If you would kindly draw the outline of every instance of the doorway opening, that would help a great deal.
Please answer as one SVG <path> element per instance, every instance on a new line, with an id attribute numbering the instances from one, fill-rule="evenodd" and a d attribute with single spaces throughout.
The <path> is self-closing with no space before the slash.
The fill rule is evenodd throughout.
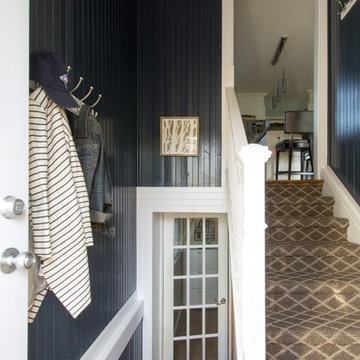
<path id="1" fill-rule="evenodd" d="M 163 251 L 163 264 L 162 268 L 163 280 L 162 294 L 163 308 L 162 337 L 163 349 L 163 358 L 169 360 L 188 360 L 193 359 L 206 360 L 215 360 L 228 358 L 228 321 L 229 315 L 228 306 L 229 300 L 228 281 L 228 245 L 226 217 L 222 215 L 206 214 L 164 214 L 162 247 Z"/>

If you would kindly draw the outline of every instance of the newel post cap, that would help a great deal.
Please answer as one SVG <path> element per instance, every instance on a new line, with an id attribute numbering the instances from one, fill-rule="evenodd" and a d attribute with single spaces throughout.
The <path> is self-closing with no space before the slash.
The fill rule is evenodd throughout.
<path id="1" fill-rule="evenodd" d="M 257 144 L 250 144 L 241 148 L 240 152 L 239 153 L 239 157 L 243 163 L 252 162 L 265 163 L 270 157 L 272 153 L 268 148 L 269 147 Z"/>

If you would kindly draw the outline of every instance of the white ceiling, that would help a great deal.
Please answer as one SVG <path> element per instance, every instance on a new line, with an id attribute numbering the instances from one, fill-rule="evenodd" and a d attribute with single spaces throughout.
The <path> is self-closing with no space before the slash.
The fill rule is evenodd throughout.
<path id="1" fill-rule="evenodd" d="M 272 93 L 274 86 L 274 67 L 271 63 L 281 38 L 284 34 L 288 36 L 284 49 L 278 63 L 278 71 L 282 71 L 283 58 L 285 54 L 285 65 L 288 81 L 288 91 L 285 99 L 290 100 L 305 96 L 308 89 L 313 89 L 314 37 L 314 21 L 315 0 L 235 0 L 235 92 L 263 92 Z"/>

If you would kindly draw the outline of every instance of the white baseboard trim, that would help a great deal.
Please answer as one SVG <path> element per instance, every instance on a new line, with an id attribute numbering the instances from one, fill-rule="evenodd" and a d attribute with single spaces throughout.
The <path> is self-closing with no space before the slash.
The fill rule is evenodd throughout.
<path id="1" fill-rule="evenodd" d="M 349 241 L 356 243 L 360 243 L 360 206 L 356 202 L 342 183 L 333 171 L 328 165 L 327 167 L 322 169 L 322 175 L 324 179 L 323 194 L 330 196 L 334 196 L 335 200 L 334 215 L 340 217 L 348 218 L 350 222 L 350 225 L 348 229 L 348 237 Z"/>
<path id="2" fill-rule="evenodd" d="M 134 293 L 102 332 L 95 341 L 81 358 L 81 360 L 118 360 L 129 341 L 143 318 L 144 310 L 143 301 L 139 299 L 136 291 Z"/>

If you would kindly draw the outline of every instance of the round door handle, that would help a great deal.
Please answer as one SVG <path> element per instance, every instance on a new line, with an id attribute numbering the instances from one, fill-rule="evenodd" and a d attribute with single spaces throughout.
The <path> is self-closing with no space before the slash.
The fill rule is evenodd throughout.
<path id="1" fill-rule="evenodd" d="M 19 215 L 23 214 L 25 207 L 25 203 L 20 199 L 16 198 L 13 196 L 8 196 L 6 197 L 0 201 L 0 212 L 5 218 L 10 219 L 14 218 Z"/>
<path id="2" fill-rule="evenodd" d="M 17 269 L 17 268 L 21 268 L 27 270 L 34 266 L 36 261 L 35 256 L 33 253 L 27 251 L 20 253 L 17 249 L 13 248 L 7 248 L 4 252 L 0 254 L 0 268 L 2 272 L 6 273 L 10 273 Z"/>
<path id="3" fill-rule="evenodd" d="M 226 299 L 224 298 L 216 298 L 218 299 L 214 299 L 214 300 L 217 306 L 218 305 L 222 305 L 226 303 Z"/>

